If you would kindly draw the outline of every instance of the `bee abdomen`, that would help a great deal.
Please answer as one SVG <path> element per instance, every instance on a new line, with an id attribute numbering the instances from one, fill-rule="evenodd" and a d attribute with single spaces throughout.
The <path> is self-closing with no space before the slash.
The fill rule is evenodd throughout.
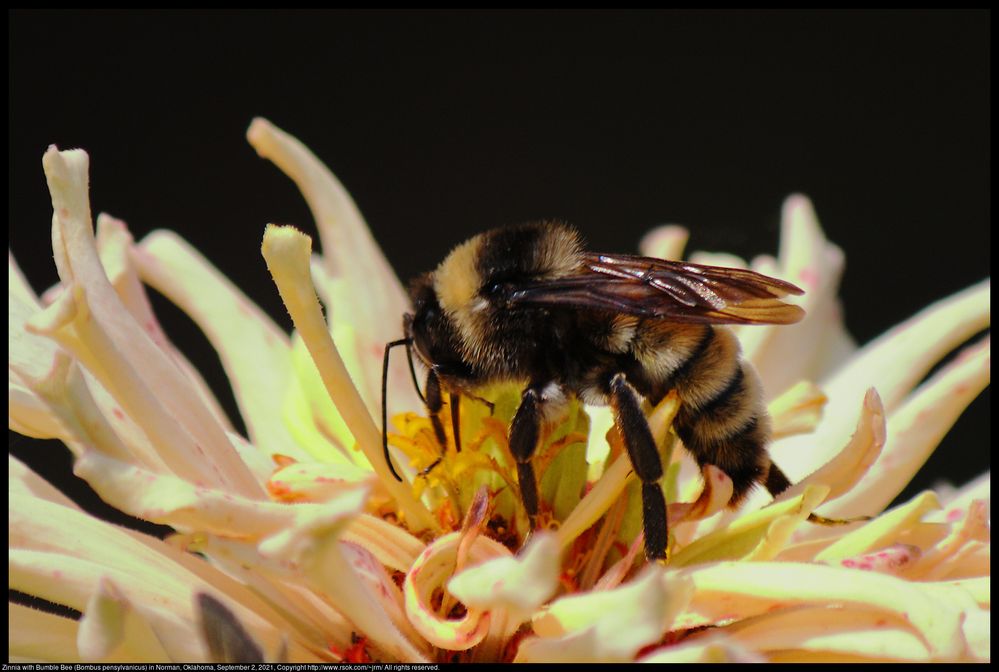
<path id="1" fill-rule="evenodd" d="M 738 366 L 724 387 L 712 398 L 706 401 L 696 401 L 684 398 L 679 391 L 682 404 L 674 425 L 678 435 L 699 464 L 713 464 L 729 475 L 733 482 L 734 491 L 730 504 L 738 503 L 754 485 L 766 477 L 770 462 L 766 447 L 769 438 L 770 420 L 762 404 L 759 382 L 752 366 L 738 361 Z"/>

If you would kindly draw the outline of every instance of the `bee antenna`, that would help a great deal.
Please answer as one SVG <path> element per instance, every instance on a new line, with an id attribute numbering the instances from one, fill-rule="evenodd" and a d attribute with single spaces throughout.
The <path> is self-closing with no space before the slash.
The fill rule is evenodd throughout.
<path id="1" fill-rule="evenodd" d="M 413 375 L 414 385 L 416 382 L 416 376 L 412 361 L 411 348 L 412 338 L 405 338 L 387 343 L 384 351 L 382 381 L 382 438 L 384 458 L 392 474 L 398 481 L 402 482 L 403 480 L 396 471 L 393 465 L 389 451 L 388 445 L 387 418 L 387 392 L 389 356 L 392 348 L 402 345 L 406 346 L 409 357 L 410 369 Z M 417 390 L 419 393 L 419 388 L 417 385 Z"/>

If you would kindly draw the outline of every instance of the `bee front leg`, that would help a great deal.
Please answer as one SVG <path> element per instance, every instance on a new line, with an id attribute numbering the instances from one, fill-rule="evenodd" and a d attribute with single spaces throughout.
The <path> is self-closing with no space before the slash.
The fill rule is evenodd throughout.
<path id="1" fill-rule="evenodd" d="M 542 416 L 541 409 L 541 386 L 532 385 L 523 391 L 521 403 L 512 421 L 510 435 L 510 449 L 517 464 L 518 478 L 522 501 L 529 518 L 531 529 L 535 528 L 538 511 L 538 490 L 531 460 L 536 450 L 539 436 Z"/>
<path id="2" fill-rule="evenodd" d="M 441 456 L 421 474 L 425 475 L 442 460 L 446 451 L 447 441 L 441 416 L 443 407 L 443 400 L 440 379 L 432 369 L 428 374 L 425 389 L 426 407 L 428 411 L 435 436 L 441 449 Z"/>
<path id="3" fill-rule="evenodd" d="M 609 385 L 610 397 L 617 427 L 621 434 L 633 468 L 642 485 L 644 543 L 646 556 L 650 560 L 665 559 L 668 540 L 668 524 L 665 499 L 659 482 L 663 475 L 663 468 L 660 456 L 647 421 L 641 407 L 639 395 L 626 380 L 624 374 L 613 375 Z"/>

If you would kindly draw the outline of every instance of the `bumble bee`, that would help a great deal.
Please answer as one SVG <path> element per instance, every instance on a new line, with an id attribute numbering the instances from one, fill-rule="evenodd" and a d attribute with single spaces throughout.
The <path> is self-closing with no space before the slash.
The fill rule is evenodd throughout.
<path id="1" fill-rule="evenodd" d="M 458 400 L 490 382 L 519 381 L 525 384 L 520 405 L 511 423 L 509 445 L 517 467 L 522 500 L 533 528 L 538 512 L 537 484 L 531 461 L 537 447 L 542 424 L 569 395 L 595 405 L 610 405 L 634 470 L 641 483 L 646 557 L 665 559 L 668 538 L 666 504 L 659 484 L 664 468 L 641 405 L 643 398 L 654 405 L 674 389 L 681 403 L 673 429 L 701 467 L 714 464 L 731 478 L 734 490 L 729 505 L 736 506 L 757 483 L 776 496 L 791 484 L 766 451 L 770 428 L 756 371 L 740 357 L 739 343 L 725 324 L 791 324 L 803 318 L 803 309 L 780 301 L 786 295 L 803 293 L 795 285 L 750 271 L 637 256 L 587 252 L 576 229 L 561 222 L 535 222 L 487 231 L 457 246 L 434 271 L 415 278 L 410 289 L 414 312 L 404 317 L 405 337 L 386 346 L 385 363 L 392 346 L 405 345 L 412 361 L 413 351 L 428 369 L 424 398 L 439 442 L 445 444 L 441 415 L 444 391 L 450 395 L 455 441 L 460 450 Z"/>

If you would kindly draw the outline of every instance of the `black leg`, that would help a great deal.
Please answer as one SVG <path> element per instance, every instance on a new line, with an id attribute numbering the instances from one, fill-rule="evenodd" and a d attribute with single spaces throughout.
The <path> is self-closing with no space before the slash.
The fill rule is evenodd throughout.
<path id="1" fill-rule="evenodd" d="M 665 559 L 668 541 L 668 524 L 665 501 L 659 482 L 663 475 L 663 468 L 660 456 L 647 421 L 642 411 L 638 394 L 627 382 L 623 374 L 617 374 L 610 380 L 610 395 L 616 424 L 621 434 L 634 470 L 642 484 L 643 522 L 646 555 L 649 560 Z"/>
<path id="2" fill-rule="evenodd" d="M 440 415 L 443 407 L 442 391 L 439 378 L 433 370 L 428 373 L 426 385 L 426 403 L 430 418 L 436 438 L 441 448 L 442 456 L 446 450 L 446 437 Z"/>
<path id="3" fill-rule="evenodd" d="M 531 460 L 536 450 L 540 431 L 541 417 L 540 407 L 541 399 L 539 388 L 532 386 L 523 391 L 522 401 L 513 419 L 510 434 L 510 448 L 517 465 L 518 477 L 521 496 L 533 530 L 538 512 L 538 500 L 537 485 Z"/>
<path id="4" fill-rule="evenodd" d="M 791 486 L 791 482 L 785 474 L 771 461 L 768 473 L 765 482 L 765 487 L 771 496 L 775 497 L 786 490 Z"/>
<path id="5" fill-rule="evenodd" d="M 460 425 L 460 404 L 461 394 L 452 391 L 449 395 L 452 427 L 456 452 L 461 452 Z"/>

